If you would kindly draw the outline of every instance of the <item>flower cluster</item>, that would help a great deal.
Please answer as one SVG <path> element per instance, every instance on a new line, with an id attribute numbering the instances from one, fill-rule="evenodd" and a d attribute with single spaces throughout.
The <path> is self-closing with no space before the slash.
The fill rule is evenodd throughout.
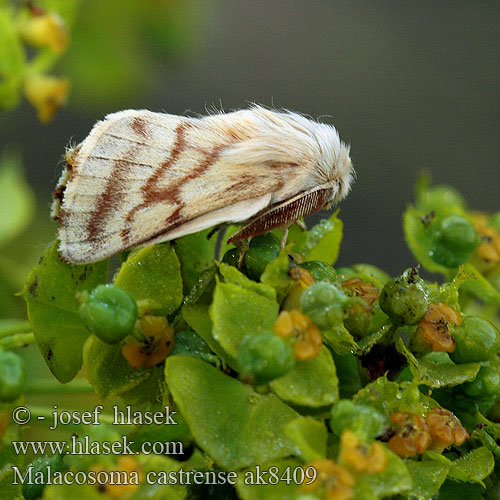
<path id="1" fill-rule="evenodd" d="M 126 343 L 122 346 L 122 353 L 129 363 L 132 368 L 139 369 L 143 367 L 147 369 L 157 365 L 165 359 L 174 347 L 174 329 L 169 327 L 167 319 L 162 316 L 144 316 L 140 321 L 141 330 L 144 334 L 144 340 L 136 342 Z"/>
<path id="2" fill-rule="evenodd" d="M 298 360 L 306 360 L 314 358 L 318 355 L 323 345 L 321 332 L 317 326 L 313 324 L 308 316 L 296 310 L 290 311 L 282 311 L 279 316 L 274 325 L 274 332 L 280 337 L 284 339 L 293 339 L 293 351 L 294 357 Z"/>
<path id="3" fill-rule="evenodd" d="M 423 320 L 419 322 L 416 334 L 417 338 L 421 335 L 423 342 L 431 346 L 433 352 L 454 352 L 456 344 L 450 332 L 450 324 L 458 326 L 461 324 L 462 320 L 460 313 L 445 303 L 440 302 L 436 304 L 431 303 L 425 315 Z"/>
<path id="4" fill-rule="evenodd" d="M 429 412 L 426 418 L 416 414 L 410 414 L 403 412 L 398 412 L 391 415 L 390 420 L 395 426 L 395 434 L 389 439 L 388 444 L 389 448 L 398 455 L 405 457 L 413 457 L 417 454 L 422 454 L 428 449 L 435 451 L 442 451 L 446 448 L 453 445 L 461 446 L 469 437 L 467 430 L 463 427 L 460 421 L 453 413 L 446 409 L 436 407 Z"/>

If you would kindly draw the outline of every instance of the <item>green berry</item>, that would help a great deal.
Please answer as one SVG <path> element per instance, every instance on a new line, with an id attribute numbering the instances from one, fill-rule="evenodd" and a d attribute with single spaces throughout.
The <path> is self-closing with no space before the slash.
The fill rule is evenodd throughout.
<path id="1" fill-rule="evenodd" d="M 309 286 L 302 294 L 300 300 L 302 311 L 309 316 L 313 323 L 321 329 L 328 329 L 340 324 L 343 320 L 345 316 L 345 307 L 349 300 L 339 285 L 326 282 L 320 282 Z"/>
<path id="2" fill-rule="evenodd" d="M 113 285 L 99 285 L 91 294 L 88 300 L 81 305 L 79 311 L 82 321 L 89 330 L 103 341 L 110 344 L 114 344 L 119 342 L 126 336 L 132 332 L 138 315 L 137 305 L 134 298 L 126 291 Z"/>
<path id="3" fill-rule="evenodd" d="M 364 337 L 370 333 L 370 328 L 373 314 L 368 310 L 364 308 L 360 307 L 356 307 L 350 309 L 347 314 L 346 318 L 344 320 L 344 326 L 353 336 L 358 337 Z"/>
<path id="4" fill-rule="evenodd" d="M 493 358 L 500 351 L 500 334 L 494 325 L 482 318 L 474 316 L 465 316 L 460 326 L 454 328 L 453 337 L 456 343 L 456 347 L 454 352 L 450 353 L 450 358 L 457 363 L 463 363 L 487 361 Z"/>
<path id="5" fill-rule="evenodd" d="M 32 483 L 24 482 L 22 488 L 22 493 L 25 500 L 35 500 L 41 498 L 48 481 L 49 471 L 50 469 L 52 476 L 54 472 L 65 472 L 68 468 L 64 461 L 64 456 L 59 454 L 50 457 L 46 456 L 35 459 L 28 467 L 31 467 L 33 477 L 38 478 L 41 473 L 44 479 L 43 483 L 39 483 L 38 479 L 37 481 Z"/>
<path id="6" fill-rule="evenodd" d="M 429 252 L 432 259 L 439 264 L 449 268 L 454 268 L 467 261 L 467 260 L 477 246 L 478 240 L 477 234 L 475 229 L 471 222 L 464 218 L 456 215 L 451 215 L 432 225 L 430 229 L 432 234 L 432 243 Z"/>
<path id="7" fill-rule="evenodd" d="M 329 264 L 319 261 L 309 261 L 296 265 L 308 271 L 313 277 L 317 281 L 329 281 L 332 283 L 336 281 L 337 275 L 335 269 Z"/>
<path id="8" fill-rule="evenodd" d="M 341 400 L 332 408 L 331 415 L 330 426 L 335 435 L 340 437 L 343 431 L 348 429 L 357 434 L 360 439 L 367 442 L 372 440 L 383 432 L 388 425 L 386 418 L 372 407 L 355 403 L 349 400 Z"/>
<path id="9" fill-rule="evenodd" d="M 26 371 L 24 361 L 15 353 L 11 351 L 6 351 L 0 350 L 0 401 L 3 402 L 12 401 L 18 398 L 23 393 L 26 381 Z"/>
<path id="10" fill-rule="evenodd" d="M 500 375 L 497 368 L 487 365 L 483 365 L 480 369 L 476 377 L 473 381 L 465 383 L 461 386 L 461 390 L 470 398 L 472 399 L 481 412 L 486 412 L 495 402 L 500 391 Z"/>
<path id="11" fill-rule="evenodd" d="M 238 267 L 238 263 L 241 251 L 238 247 L 233 247 L 226 251 L 222 259 L 222 262 L 232 266 L 234 267 Z"/>
<path id="12" fill-rule="evenodd" d="M 254 280 L 259 280 L 268 263 L 277 258 L 280 250 L 280 241 L 273 233 L 268 233 L 253 237 L 244 255 L 243 261 L 247 276 Z"/>
<path id="13" fill-rule="evenodd" d="M 262 333 L 258 334 L 251 334 L 244 337 L 240 344 L 238 360 L 244 374 L 251 377 L 258 384 L 263 384 L 271 381 L 284 375 L 293 368 L 295 361 L 292 349 L 287 342 L 273 333 Z"/>
<path id="14" fill-rule="evenodd" d="M 395 324 L 415 325 L 422 320 L 429 306 L 429 296 L 430 292 L 425 283 L 420 277 L 416 269 L 407 269 L 401 276 L 391 279 L 384 287 L 381 292 L 379 300 L 380 306 L 383 312 L 387 314 Z"/>

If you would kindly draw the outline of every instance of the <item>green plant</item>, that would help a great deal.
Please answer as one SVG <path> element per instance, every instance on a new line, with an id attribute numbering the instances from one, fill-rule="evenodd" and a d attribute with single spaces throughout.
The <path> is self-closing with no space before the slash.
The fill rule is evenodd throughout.
<path id="1" fill-rule="evenodd" d="M 497 217 L 469 212 L 459 194 L 447 187 L 435 188 L 419 183 L 416 203 L 408 208 L 403 219 L 406 239 L 422 269 L 442 273 L 443 283 L 424 281 L 414 267 L 393 278 L 374 266 L 363 264 L 334 268 L 344 227 L 336 213 L 308 231 L 292 226 L 285 248 L 279 251 L 280 230 L 256 239 L 246 249 L 222 246 L 217 256 L 215 241 L 204 231 L 170 243 L 134 250 L 123 256 L 112 283 L 107 284 L 108 262 L 76 267 L 60 261 L 56 243 L 46 250 L 39 265 L 31 271 L 23 291 L 32 332 L 5 324 L 0 344 L 10 349 L 35 340 L 57 381 L 70 382 L 83 366 L 87 380 L 102 400 L 118 397 L 138 413 L 162 411 L 167 404 L 175 412 L 176 427 L 136 422 L 132 427 L 107 427 L 110 417 L 102 414 L 100 426 L 80 427 L 79 433 L 95 440 L 117 441 L 123 433 L 139 452 L 143 442 L 180 442 L 185 452 L 181 455 L 139 453 L 133 456 L 73 455 L 65 461 L 69 471 L 124 470 L 142 479 L 121 489 L 106 485 L 100 489 L 115 498 L 213 498 L 331 499 L 496 498 L 500 460 L 500 392 L 498 323 L 500 250 Z M 152 484 L 143 479 L 180 470 L 235 474 L 235 485 Z M 427 228 L 439 218 L 454 221 L 474 226 L 474 245 L 452 242 L 463 237 L 462 231 L 446 233 L 447 265 L 435 257 L 436 234 Z M 96 485 L 50 485 L 38 489 L 45 498 L 101 498 Z M 300 485 L 298 471 L 316 470 L 319 480 Z M 258 468 L 266 473 L 267 485 L 244 482 Z"/>

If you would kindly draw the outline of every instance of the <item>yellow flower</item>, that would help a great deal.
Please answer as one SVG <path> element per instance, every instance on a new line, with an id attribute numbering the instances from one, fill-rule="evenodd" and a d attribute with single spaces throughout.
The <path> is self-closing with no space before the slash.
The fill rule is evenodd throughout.
<path id="1" fill-rule="evenodd" d="M 28 74 L 24 82 L 24 93 L 27 99 L 36 109 L 40 122 L 46 123 L 53 119 L 58 110 L 66 103 L 69 89 L 69 80 L 41 74 L 35 73 L 33 74 Z"/>
<path id="2" fill-rule="evenodd" d="M 446 409 L 436 407 L 431 410 L 426 419 L 432 441 L 429 447 L 432 451 L 436 451 L 440 453 L 446 448 L 454 444 L 459 446 L 469 439 L 469 435 L 467 431 L 462 425 L 459 419 L 453 413 Z"/>
<path id="3" fill-rule="evenodd" d="M 345 430 L 342 434 L 341 439 L 341 445 L 340 462 L 348 464 L 358 471 L 372 474 L 379 473 L 385 470 L 387 463 L 387 457 L 383 446 L 380 442 L 375 441 L 369 445 L 362 443 L 356 434 L 349 430 Z"/>
<path id="4" fill-rule="evenodd" d="M 458 312 L 442 301 L 437 304 L 430 304 L 428 310 L 425 315 L 423 320 L 419 323 L 419 327 L 415 334 L 419 338 L 420 336 L 424 343 L 431 345 L 433 351 L 438 352 L 452 352 L 456 349 L 456 344 L 450 332 L 450 323 L 457 326 L 461 324 L 462 318 Z"/>
<path id="5" fill-rule="evenodd" d="M 354 485 L 354 478 L 350 472 L 344 467 L 339 465 L 332 460 L 328 459 L 318 459 L 309 463 L 305 468 L 312 467 L 316 469 L 317 475 L 315 480 L 311 484 L 302 483 L 301 490 L 322 494 L 323 492 L 325 500 L 350 500 L 354 495 L 352 488 Z"/>
<path id="6" fill-rule="evenodd" d="M 66 50 L 69 42 L 69 34 L 66 25 L 61 17 L 54 13 L 33 13 L 19 26 L 19 33 L 26 43 L 36 47 L 42 47 L 47 46 L 57 53 L 61 53 Z"/>
<path id="7" fill-rule="evenodd" d="M 373 304 L 378 300 L 379 296 L 379 290 L 376 286 L 369 282 L 365 282 L 359 278 L 352 278 L 342 283 L 342 287 L 346 289 L 347 294 L 350 296 L 355 296 L 359 297 L 364 300 L 368 307 L 370 311 L 373 309 Z M 358 306 L 353 306 L 352 310 L 360 310 Z"/>
<path id="8" fill-rule="evenodd" d="M 124 472 L 127 478 L 120 484 L 98 484 L 98 488 L 99 492 L 104 494 L 110 498 L 118 500 L 129 496 L 137 489 L 142 478 L 142 472 L 140 464 L 135 457 L 129 456 L 120 456 L 118 460 L 117 466 L 111 469 L 98 465 L 96 465 L 90 469 L 96 472 L 106 471 L 109 472 L 113 471 Z"/>
<path id="9" fill-rule="evenodd" d="M 413 414 L 399 412 L 390 415 L 390 421 L 398 426 L 395 433 L 388 442 L 388 446 L 390 450 L 399 455 L 405 457 L 414 457 L 417 453 L 421 454 L 426 451 L 430 443 L 431 439 L 428 431 L 428 427 L 423 417 Z"/>
<path id="10" fill-rule="evenodd" d="M 139 369 L 144 368 L 148 369 L 153 367 L 164 361 L 174 346 L 174 330 L 168 326 L 168 322 L 166 318 L 161 316 L 146 316 L 140 320 L 141 329 L 145 335 L 145 341 L 142 343 L 127 343 L 122 346 L 122 354 L 127 360 L 132 368 Z"/>
<path id="11" fill-rule="evenodd" d="M 474 213 L 472 217 L 475 228 L 479 235 L 480 239 L 480 243 L 476 250 L 476 255 L 480 261 L 481 267 L 485 271 L 489 271 L 496 268 L 500 263 L 500 233 L 495 229 L 489 226 L 488 227 L 489 216 L 481 213 Z"/>
<path id="12" fill-rule="evenodd" d="M 290 268 L 290 277 L 295 281 L 299 282 L 305 290 L 311 285 L 315 283 L 315 280 L 311 273 L 305 269 L 298 266 L 294 266 Z"/>
<path id="13" fill-rule="evenodd" d="M 315 358 L 318 354 L 323 344 L 321 332 L 317 326 L 313 324 L 308 316 L 296 310 L 290 311 L 282 311 L 279 316 L 274 325 L 274 332 L 279 336 L 286 339 L 290 338 L 295 340 L 293 347 L 294 357 L 299 360 L 305 360 Z"/>

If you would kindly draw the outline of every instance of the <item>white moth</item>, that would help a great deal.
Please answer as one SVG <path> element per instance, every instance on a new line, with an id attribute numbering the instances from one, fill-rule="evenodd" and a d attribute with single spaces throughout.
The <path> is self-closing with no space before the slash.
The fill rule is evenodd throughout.
<path id="1" fill-rule="evenodd" d="M 279 112 L 255 106 L 249 109 L 197 118 L 191 118 L 140 110 L 127 110 L 111 114 L 96 124 L 86 139 L 66 154 L 67 164 L 54 195 L 52 214 L 59 223 L 59 250 L 63 259 L 76 264 L 96 262 L 134 246 L 163 242 L 225 223 L 245 223 L 244 227 L 231 237 L 230 241 L 239 241 L 278 227 L 288 227 L 299 218 L 329 207 L 347 194 L 354 174 L 349 154 L 349 147 L 342 143 L 334 126 L 315 122 L 293 112 Z"/>

